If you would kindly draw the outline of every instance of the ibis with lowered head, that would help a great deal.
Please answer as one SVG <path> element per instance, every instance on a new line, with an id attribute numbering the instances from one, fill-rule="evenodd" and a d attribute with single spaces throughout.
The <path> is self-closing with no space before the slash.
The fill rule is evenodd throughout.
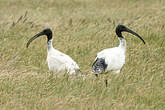
<path id="1" fill-rule="evenodd" d="M 126 41 L 122 35 L 122 32 L 127 32 L 132 34 L 136 36 L 145 44 L 145 42 L 141 36 L 140 36 L 136 33 L 130 29 L 123 25 L 119 24 L 116 28 L 116 33 L 120 42 L 119 46 L 111 48 L 105 49 L 98 53 L 92 66 L 92 70 L 95 74 L 96 76 L 101 73 L 111 71 L 114 73 L 120 73 L 121 68 L 122 68 L 125 63 L 126 51 Z"/>
<path id="2" fill-rule="evenodd" d="M 72 58 L 65 54 L 53 48 L 52 43 L 52 33 L 51 29 L 47 28 L 49 29 L 45 29 L 41 32 L 32 37 L 27 43 L 26 47 L 28 48 L 28 47 L 33 40 L 43 35 L 46 35 L 47 37 L 47 61 L 49 69 L 52 73 L 57 74 L 63 72 L 63 73 L 66 72 L 70 75 L 75 75 L 80 73 L 80 69 L 78 65 Z"/>

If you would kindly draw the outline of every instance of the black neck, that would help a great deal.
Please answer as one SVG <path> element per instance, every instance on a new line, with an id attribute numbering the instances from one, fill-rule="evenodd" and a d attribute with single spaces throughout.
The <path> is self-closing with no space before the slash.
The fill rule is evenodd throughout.
<path id="1" fill-rule="evenodd" d="M 116 33 L 119 38 L 123 38 L 121 31 L 118 29 L 116 29 Z"/>
<path id="2" fill-rule="evenodd" d="M 50 35 L 47 35 L 47 42 L 49 42 L 52 38 L 52 34 L 48 34 Z"/>

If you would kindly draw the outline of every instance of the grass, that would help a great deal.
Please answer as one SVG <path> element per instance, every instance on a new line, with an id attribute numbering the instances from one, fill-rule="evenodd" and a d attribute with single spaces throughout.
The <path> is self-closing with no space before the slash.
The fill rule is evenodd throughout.
<path id="1" fill-rule="evenodd" d="M 0 9 L 0 75 L 0 106 L 1 110 L 55 110 L 53 109 L 62 110 L 129 110 L 165 110 L 165 58 L 165 44 L 164 40 L 165 36 L 165 24 L 164 20 L 165 16 L 165 0 L 111 0 L 59 0 L 14 0 L 10 1 L 2 0 L 0 2 L 1 11 Z M 97 79 L 92 75 L 90 71 L 92 63 L 95 59 L 96 53 L 106 48 L 117 46 L 119 43 L 114 31 L 117 24 L 124 24 L 142 36 L 146 42 L 145 46 L 140 40 L 129 34 L 124 34 L 127 41 L 127 52 L 126 63 L 123 67 L 120 74 L 116 75 L 109 73 L 109 75 L 103 75 Z M 79 65 L 83 73 L 89 77 L 83 79 L 81 78 L 75 79 L 65 76 L 58 77 L 51 74 L 48 69 L 46 61 L 46 37 L 42 37 L 34 41 L 30 46 L 30 48 L 26 49 L 26 44 L 29 38 L 47 27 L 52 28 L 54 36 L 53 39 L 53 44 L 55 48 L 71 56 Z M 103 80 L 107 76 L 109 82 L 108 87 L 105 87 Z"/>

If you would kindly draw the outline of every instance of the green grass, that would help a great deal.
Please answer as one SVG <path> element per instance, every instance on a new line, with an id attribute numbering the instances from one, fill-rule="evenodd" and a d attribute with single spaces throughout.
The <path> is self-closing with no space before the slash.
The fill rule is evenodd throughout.
<path id="1" fill-rule="evenodd" d="M 1 0 L 0 3 L 0 72 L 0 106 L 1 110 L 164 110 L 165 108 L 165 51 L 165 30 L 165 12 L 165 0 L 90 0 L 9 0 Z M 120 74 L 116 75 L 110 73 L 107 75 L 103 75 L 97 79 L 91 73 L 91 66 L 97 53 L 103 49 L 117 46 L 119 43 L 115 33 L 115 27 L 119 24 L 124 24 L 142 36 L 146 42 L 146 46 L 137 38 L 129 34 L 124 34 L 127 44 L 126 64 L 123 67 Z M 32 43 L 28 49 L 26 49 L 26 44 L 29 38 L 47 27 L 51 28 L 53 31 L 53 47 L 69 55 L 77 62 L 80 67 L 82 72 L 87 75 L 85 79 L 81 78 L 76 79 L 65 76 L 54 76 L 49 72 L 46 61 L 46 37 L 39 38 Z M 104 82 L 104 77 L 108 77 L 108 87 L 105 87 Z"/>

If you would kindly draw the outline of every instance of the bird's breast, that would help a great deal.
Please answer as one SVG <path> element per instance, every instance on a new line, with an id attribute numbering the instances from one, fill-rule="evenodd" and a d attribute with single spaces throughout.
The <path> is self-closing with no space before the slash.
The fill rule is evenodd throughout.
<path id="1" fill-rule="evenodd" d="M 107 69 L 108 71 L 111 70 L 120 70 L 125 63 L 125 53 L 122 49 L 115 47 L 117 48 L 106 49 L 100 52 L 97 57 L 100 58 L 104 58 L 107 65 Z"/>

